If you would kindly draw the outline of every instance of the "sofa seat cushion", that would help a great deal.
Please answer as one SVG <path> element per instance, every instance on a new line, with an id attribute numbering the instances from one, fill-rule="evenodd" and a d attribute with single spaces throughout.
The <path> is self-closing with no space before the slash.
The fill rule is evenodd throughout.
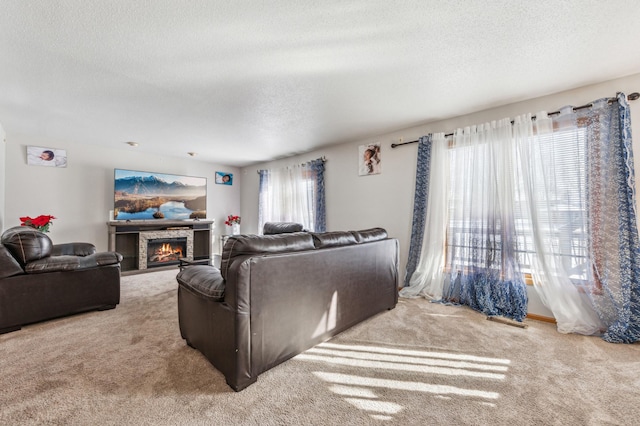
<path id="1" fill-rule="evenodd" d="M 351 232 L 347 231 L 332 231 L 334 232 L 314 233 L 312 234 L 315 247 L 318 249 L 334 247 L 357 244 L 356 238 Z"/>
<path id="2" fill-rule="evenodd" d="M 52 256 L 30 262 L 25 267 L 26 272 L 32 274 L 65 271 L 73 271 L 94 268 L 104 266 L 119 264 L 122 260 L 122 255 L 115 252 L 102 252 L 87 256 L 73 256 L 69 255 L 57 256 Z"/>
<path id="3" fill-rule="evenodd" d="M 21 226 L 16 226 L 5 231 L 2 235 L 1 241 L 4 246 L 10 251 L 13 256 L 20 264 L 23 268 L 28 263 L 32 261 L 44 258 L 51 255 L 53 245 L 49 237 L 44 233 L 29 227 Z"/>
<path id="4" fill-rule="evenodd" d="M 221 301 L 224 299 L 225 285 L 225 281 L 222 277 L 220 270 L 212 266 L 202 265 L 193 265 L 185 268 L 179 272 L 176 278 L 180 285 L 187 288 L 196 293 L 216 301 Z"/>
<path id="5" fill-rule="evenodd" d="M 381 240 L 386 239 L 388 235 L 385 229 L 381 228 L 371 228 L 371 229 L 356 231 L 351 231 L 355 237 L 358 243 L 363 243 Z"/>
<path id="6" fill-rule="evenodd" d="M 5 246 L 0 245 L 0 279 L 1 279 L 16 275 L 24 274 L 24 270 Z"/>

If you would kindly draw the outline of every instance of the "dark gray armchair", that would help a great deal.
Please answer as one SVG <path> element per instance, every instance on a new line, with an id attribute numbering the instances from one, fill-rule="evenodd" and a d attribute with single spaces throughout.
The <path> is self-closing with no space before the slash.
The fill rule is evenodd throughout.
<path id="1" fill-rule="evenodd" d="M 46 234 L 32 228 L 18 226 L 7 230 L 2 234 L 0 248 L 0 334 L 20 329 L 24 325 L 49 319 L 92 310 L 102 310 L 115 308 L 120 299 L 120 263 L 123 257 L 115 252 L 103 252 L 97 253 L 94 245 L 87 243 L 71 243 L 54 245 Z"/>

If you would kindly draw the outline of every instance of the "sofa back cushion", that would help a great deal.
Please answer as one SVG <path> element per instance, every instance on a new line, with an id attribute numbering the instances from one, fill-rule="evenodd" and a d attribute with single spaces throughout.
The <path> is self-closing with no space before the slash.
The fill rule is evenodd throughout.
<path id="1" fill-rule="evenodd" d="M 346 231 L 332 231 L 334 232 L 313 233 L 313 239 L 315 247 L 319 249 L 326 248 L 357 244 L 357 241 L 355 237 L 352 232 Z"/>
<path id="2" fill-rule="evenodd" d="M 266 222 L 263 227 L 263 235 L 269 235 L 287 233 L 299 232 L 303 231 L 303 225 L 299 223 L 289 222 Z"/>
<path id="3" fill-rule="evenodd" d="M 388 235 L 385 229 L 381 228 L 371 228 L 371 229 L 356 231 L 351 231 L 358 243 L 364 243 L 368 242 L 381 240 L 386 239 Z"/>
<path id="4" fill-rule="evenodd" d="M 52 242 L 46 234 L 29 227 L 22 226 L 18 226 L 6 230 L 2 235 L 1 242 L 11 253 L 23 268 L 29 262 L 50 256 L 52 251 Z"/>
<path id="5" fill-rule="evenodd" d="M 225 244 L 221 258 L 221 265 L 220 269 L 223 277 L 226 280 L 228 271 L 235 259 L 242 258 L 247 255 L 277 253 L 311 250 L 315 248 L 312 235 L 305 232 L 287 233 L 261 236 L 257 235 L 240 235 L 230 237 Z"/>
<path id="6" fill-rule="evenodd" d="M 23 274 L 24 270 L 10 252 L 4 245 L 0 244 L 0 279 L 16 275 Z"/>

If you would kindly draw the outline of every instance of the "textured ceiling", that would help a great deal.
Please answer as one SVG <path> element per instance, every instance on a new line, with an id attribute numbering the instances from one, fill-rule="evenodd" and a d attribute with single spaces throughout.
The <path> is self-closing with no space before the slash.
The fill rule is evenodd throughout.
<path id="1" fill-rule="evenodd" d="M 183 157 L 190 151 L 199 153 L 196 159 L 240 166 L 307 151 L 330 144 L 356 140 L 407 127 L 640 72 L 640 0 L 618 1 L 551 0 L 457 1 L 337 1 L 67 0 L 0 0 L 0 118 L 9 139 L 12 134 L 28 134 L 39 138 L 130 149 L 124 142 L 137 141 L 139 150 Z"/>

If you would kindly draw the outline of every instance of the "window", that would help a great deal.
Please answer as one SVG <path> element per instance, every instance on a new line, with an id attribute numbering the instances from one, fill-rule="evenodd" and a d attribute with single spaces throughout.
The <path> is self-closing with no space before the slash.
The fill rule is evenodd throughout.
<path id="1" fill-rule="evenodd" d="M 505 227 L 513 226 L 515 230 L 515 255 L 519 266 L 528 284 L 532 284 L 531 269 L 532 257 L 535 253 L 534 234 L 529 216 L 530 211 L 524 187 L 527 183 L 522 172 L 523 159 L 518 149 L 514 149 L 509 163 L 514 166 L 508 173 L 513 179 L 513 219 L 499 215 L 490 219 L 485 212 L 496 211 L 489 208 L 480 209 L 486 214 L 468 215 L 464 210 L 475 204 L 492 202 L 482 194 L 474 201 L 474 192 L 491 183 L 496 174 L 490 171 L 485 182 L 467 182 L 466 190 L 461 191 L 460 179 L 465 179 L 465 173 L 456 173 L 454 169 L 461 164 L 460 157 L 469 157 L 472 167 L 490 170 L 496 166 L 494 157 L 484 151 L 490 149 L 488 145 L 456 147 L 453 143 L 449 143 L 450 179 L 449 206 L 449 221 L 446 233 L 446 263 L 449 273 L 453 265 L 459 268 L 485 268 L 501 270 L 504 266 L 502 249 L 506 231 Z M 527 154 L 534 153 L 534 157 L 525 159 L 526 164 L 548 170 L 537 176 L 553 176 L 557 178 L 544 181 L 528 182 L 535 188 L 537 204 L 534 210 L 540 219 L 537 237 L 546 239 L 545 243 L 553 249 L 553 254 L 562 259 L 562 265 L 575 284 L 584 284 L 591 278 L 587 260 L 588 245 L 586 216 L 587 212 L 586 176 L 587 158 L 586 132 L 584 127 L 556 128 L 552 134 L 523 142 L 537 145 L 528 147 Z"/>
<path id="2" fill-rule="evenodd" d="M 321 232 L 325 230 L 324 177 L 324 160 L 320 159 L 304 164 L 279 169 L 259 171 L 260 175 L 259 204 L 259 225 L 261 230 L 265 222 L 294 222 L 301 223 L 305 229 Z"/>

